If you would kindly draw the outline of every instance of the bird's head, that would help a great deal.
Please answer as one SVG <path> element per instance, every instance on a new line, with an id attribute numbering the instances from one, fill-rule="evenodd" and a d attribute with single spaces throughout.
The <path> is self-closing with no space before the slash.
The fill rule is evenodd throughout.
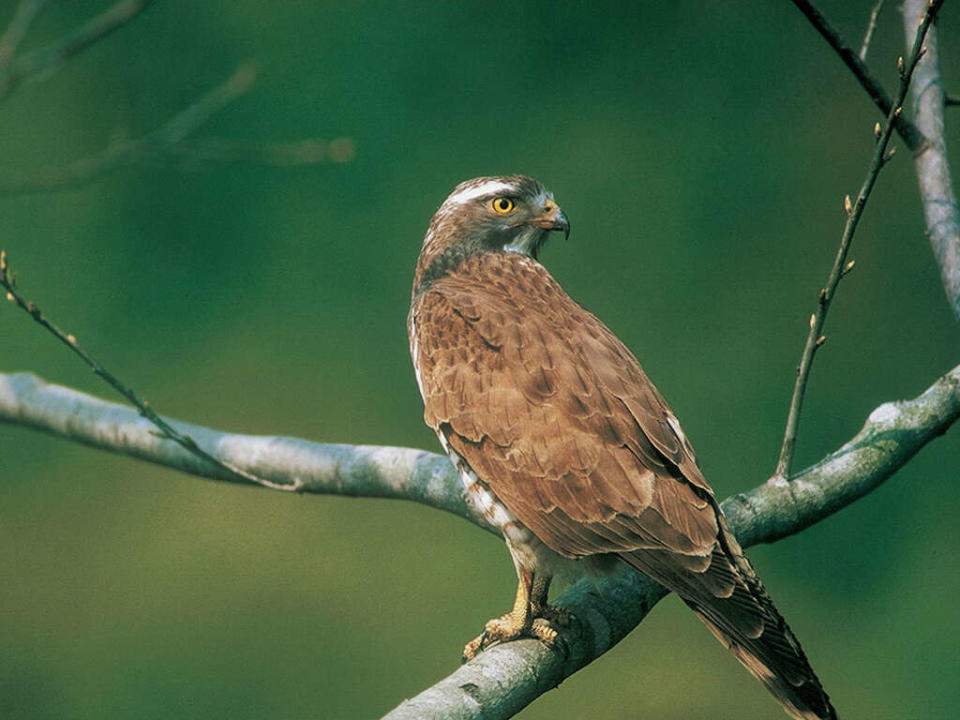
<path id="1" fill-rule="evenodd" d="M 442 204 L 433 217 L 423 243 L 414 285 L 415 290 L 432 279 L 431 275 L 444 272 L 468 257 L 483 252 L 513 252 L 536 258 L 550 231 L 562 231 L 569 236 L 570 226 L 566 216 L 554 200 L 553 194 L 537 181 L 527 176 L 511 175 L 474 178 L 459 184 Z"/>

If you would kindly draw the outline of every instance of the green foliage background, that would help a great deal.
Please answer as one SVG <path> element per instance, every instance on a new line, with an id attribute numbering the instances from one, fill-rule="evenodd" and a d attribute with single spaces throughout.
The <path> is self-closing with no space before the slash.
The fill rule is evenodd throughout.
<path id="1" fill-rule="evenodd" d="M 572 239 L 550 244 L 543 259 L 572 295 L 603 318 L 637 354 L 679 415 L 719 496 L 757 485 L 773 471 L 805 325 L 843 228 L 842 196 L 856 191 L 867 166 L 877 112 L 841 64 L 789 2 L 565 3 L 205 3 L 164 1 L 44 82 L 23 87 L 0 108 L 0 171 L 11 175 L 60 166 L 101 149 L 119 129 L 135 136 L 158 126 L 251 57 L 261 68 L 257 87 L 196 134 L 268 141 L 350 135 L 358 148 L 351 163 L 284 170 L 251 165 L 138 166 L 67 192 L 0 197 L 0 235 L 27 295 L 165 414 L 222 429 L 342 442 L 438 447 L 425 426 L 408 356 L 404 328 L 412 270 L 428 218 L 455 183 L 479 174 L 525 172 L 547 183 L 573 221 Z M 7 718 L 360 718 L 376 716 L 454 669 L 464 642 L 511 601 L 515 576 L 503 544 L 459 519 L 409 503 L 280 494 L 209 483 L 14 427 L 0 425 L 0 716 Z M 876 494 L 798 536 L 750 553 L 845 718 L 953 718 L 960 699 L 956 618 L 960 445 L 956 429 L 933 444 Z M 902 153 L 883 175 L 854 244 L 856 270 L 842 285 L 816 365 L 801 430 L 798 468 L 850 438 L 880 402 L 916 395 L 959 360 L 960 343 L 926 242 L 909 152 Z M 521 714 L 521 718 L 779 718 L 777 706 L 673 597 L 617 648 Z M 0 370 L 23 370 L 109 398 L 109 389 L 20 312 L 0 306 Z M 46 9 L 25 43 L 26 50 L 52 40 L 108 3 L 67 1 Z M 892 89 L 903 32 L 895 7 L 885 8 L 869 60 Z M 949 3 L 940 23 L 947 87 L 960 91 L 960 13 Z M 830 1 L 823 8 L 851 39 L 860 37 L 873 0 Z M 960 147 L 960 113 L 953 111 L 949 142 Z M 15 3 L 0 8 L 5 24 Z"/>

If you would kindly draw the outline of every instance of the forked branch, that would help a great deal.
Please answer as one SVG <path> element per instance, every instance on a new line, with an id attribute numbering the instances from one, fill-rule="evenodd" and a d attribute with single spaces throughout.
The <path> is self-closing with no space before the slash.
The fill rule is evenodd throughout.
<path id="1" fill-rule="evenodd" d="M 70 389 L 46 384 L 30 374 L 0 375 L 0 421 L 19 424 L 201 476 L 278 489 L 294 487 L 304 492 L 408 499 L 453 512 L 483 526 L 483 521 L 470 513 L 457 473 L 445 458 L 427 452 L 398 448 L 320 445 L 296 439 L 231 435 L 158 417 L 150 420 L 143 416 L 150 407 L 143 401 L 136 410 L 108 403 Z M 860 433 L 821 462 L 796 475 L 789 484 L 777 476 L 747 493 L 728 498 L 723 505 L 732 528 L 744 546 L 776 540 L 804 529 L 871 492 L 929 442 L 960 418 L 960 365 L 912 401 L 884 404 L 871 413 Z M 565 635 L 570 654 L 565 658 L 530 639 L 492 648 L 388 715 L 395 720 L 429 717 L 460 718 L 508 718 L 624 638 L 666 592 L 661 587 L 630 572 L 594 584 L 582 580 L 557 601 L 572 610 L 579 621 Z M 157 418 L 201 451 L 156 432 Z M 895 122 L 901 132 L 899 116 L 890 109 L 885 130 L 887 141 Z M 69 337 L 58 330 L 60 339 L 77 351 Z M 23 307 L 36 317 L 40 311 Z"/>
<path id="2" fill-rule="evenodd" d="M 832 47 L 851 71 L 884 115 L 889 116 L 894 106 L 893 100 L 863 60 L 822 13 L 808 0 L 791 0 L 821 35 Z M 923 147 L 925 140 L 923 133 L 911 122 L 903 116 L 899 116 L 895 118 L 895 128 L 910 150 L 916 152 Z"/>
<path id="3" fill-rule="evenodd" d="M 6 299 L 31 316 L 33 320 L 49 332 L 89 366 L 93 372 L 118 392 L 138 410 L 139 414 L 149 421 L 165 436 L 212 468 L 232 476 L 235 480 L 248 482 L 275 489 L 296 491 L 300 489 L 297 483 L 278 485 L 225 462 L 202 448 L 188 435 L 181 433 L 157 413 L 133 390 L 118 379 L 87 352 L 73 334 L 66 333 L 46 317 L 34 303 L 24 298 L 19 292 L 8 264 L 6 252 L 0 249 L 0 286 L 5 292 Z"/>
<path id="4" fill-rule="evenodd" d="M 323 139 L 311 138 L 285 143 L 264 143 L 217 138 L 191 139 L 191 135 L 216 112 L 248 92 L 254 84 L 256 73 L 251 62 L 240 66 L 229 79 L 208 92 L 158 128 L 139 137 L 118 139 L 101 151 L 61 167 L 14 175 L 8 171 L 0 175 L 0 193 L 15 194 L 46 192 L 80 186 L 123 167 L 148 162 L 174 162 L 185 164 L 216 162 L 246 162 L 277 166 L 310 165 L 328 162 L 340 163 L 351 160 L 354 151 L 352 139 L 347 138 Z M 48 4 L 49 0 L 21 0 L 15 14 L 0 38 L 0 103 L 25 81 L 44 78 L 66 61 L 136 18 L 151 4 L 152 0 L 122 0 L 56 42 L 21 56 L 16 54 L 20 43 L 37 14 Z"/>
<path id="5" fill-rule="evenodd" d="M 598 584 L 582 580 L 556 601 L 574 612 L 580 622 L 563 635 L 571 652 L 566 659 L 536 641 L 522 640 L 493 647 L 420 695 L 404 703 L 388 716 L 396 720 L 418 718 L 507 718 L 612 647 L 637 625 L 666 591 L 630 571 Z M 808 527 L 871 492 L 960 417 L 960 365 L 913 400 L 883 404 L 872 412 L 858 435 L 788 483 L 769 481 L 723 502 L 723 509 L 743 546 L 774 541 Z M 469 510 L 458 474 L 446 458 L 424 451 L 401 448 L 317 444 L 298 439 L 228 434 L 168 419 L 169 424 L 223 462 L 280 486 L 299 485 L 301 492 L 411 500 L 451 512 L 491 530 Z M 246 484 L 242 477 L 212 466 L 155 431 L 155 427 L 134 409 L 110 403 L 64 387 L 44 383 L 32 374 L 0 375 L 0 421 L 30 427 L 105 450 L 132 456 L 190 474 Z"/>
<path id="6" fill-rule="evenodd" d="M 213 138 L 194 140 L 189 137 L 213 115 L 248 92 L 255 82 L 256 70 L 251 62 L 240 65 L 227 80 L 206 93 L 154 131 L 140 137 L 115 141 L 104 150 L 65 166 L 21 176 L 0 176 L 0 192 L 11 194 L 46 192 L 80 186 L 122 168 L 142 163 L 169 160 L 184 162 L 229 162 L 244 161 L 267 165 L 286 166 L 349 161 L 353 155 L 353 142 L 348 138 L 338 138 L 331 141 L 313 138 L 287 143 L 259 143 Z"/>
<path id="7" fill-rule="evenodd" d="M 13 17 L 8 26 L 0 38 L 0 74 L 4 71 L 12 58 L 34 19 L 50 0 L 21 0 L 18 5 Z"/>
<path id="8" fill-rule="evenodd" d="M 816 309 L 810 318 L 808 332 L 798 369 L 788 415 L 781 451 L 774 476 L 786 480 L 790 478 L 802 405 L 815 353 L 824 343 L 823 327 L 840 279 L 852 268 L 853 263 L 847 263 L 847 254 L 866 205 L 880 172 L 893 154 L 887 150 L 893 128 L 902 114 L 902 108 L 915 69 L 924 52 L 923 44 L 929 28 L 944 0 L 932 0 L 927 6 L 919 26 L 915 29 L 913 45 L 906 61 L 901 57 L 898 61 L 900 83 L 898 95 L 890 107 L 884 124 L 875 126 L 876 143 L 867 174 L 853 203 L 847 195 L 843 200 L 847 218 L 835 259 L 825 284 L 819 291 Z M 794 1 L 802 7 L 809 4 L 798 0 Z"/>
<path id="9" fill-rule="evenodd" d="M 24 82 L 44 76 L 73 56 L 82 52 L 92 45 L 136 18 L 150 5 L 153 0 L 122 0 L 59 40 L 23 56 L 4 63 L 7 67 L 0 72 L 0 102 L 5 99 Z M 27 0 L 21 4 L 11 24 L 17 42 L 11 43 L 10 56 L 30 22 L 45 3 Z"/>
<path id="10" fill-rule="evenodd" d="M 944 107 L 960 104 L 960 100 L 944 93 L 940 71 L 937 33 L 935 27 L 929 31 L 925 44 L 927 50 L 916 68 L 916 79 L 911 85 L 916 123 L 911 123 L 901 114 L 897 119 L 897 130 L 914 154 L 919 189 L 924 208 L 926 230 L 941 272 L 941 279 L 954 315 L 960 321 L 960 209 L 952 182 L 946 149 Z M 849 46 L 827 19 L 808 0 L 793 0 L 816 29 L 823 35 L 880 108 L 887 112 L 891 103 L 889 96 L 859 58 L 853 57 Z M 917 27 L 929 11 L 930 3 L 926 0 L 905 0 L 902 8 L 907 50 L 912 47 Z"/>

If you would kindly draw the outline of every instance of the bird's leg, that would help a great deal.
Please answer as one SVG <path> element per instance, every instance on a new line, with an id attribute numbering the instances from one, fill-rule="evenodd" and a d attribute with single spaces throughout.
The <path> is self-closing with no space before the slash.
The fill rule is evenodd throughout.
<path id="1" fill-rule="evenodd" d="M 531 571 L 524 569 L 518 569 L 518 586 L 513 609 L 501 617 L 492 619 L 486 623 L 483 633 L 466 645 L 463 652 L 464 661 L 472 659 L 480 652 L 493 644 L 523 637 L 532 637 L 540 640 L 549 646 L 567 652 L 563 641 L 554 625 L 566 626 L 569 622 L 569 614 L 558 608 L 548 606 L 546 601 L 550 583 L 550 577 L 538 577 Z"/>
<path id="2" fill-rule="evenodd" d="M 535 577 L 531 590 L 530 601 L 531 611 L 533 618 L 546 620 L 551 624 L 561 627 L 566 627 L 570 625 L 572 616 L 570 612 L 561 607 L 548 605 L 547 601 L 550 584 L 552 577 Z"/>

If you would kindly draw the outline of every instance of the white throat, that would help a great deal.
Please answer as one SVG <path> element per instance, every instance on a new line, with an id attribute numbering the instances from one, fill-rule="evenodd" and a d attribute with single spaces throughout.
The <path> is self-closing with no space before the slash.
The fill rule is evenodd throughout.
<path id="1" fill-rule="evenodd" d="M 536 251 L 543 241 L 543 237 L 548 231 L 534 226 L 528 226 L 509 243 L 504 246 L 504 251 L 525 255 L 531 257 L 535 257 Z"/>

